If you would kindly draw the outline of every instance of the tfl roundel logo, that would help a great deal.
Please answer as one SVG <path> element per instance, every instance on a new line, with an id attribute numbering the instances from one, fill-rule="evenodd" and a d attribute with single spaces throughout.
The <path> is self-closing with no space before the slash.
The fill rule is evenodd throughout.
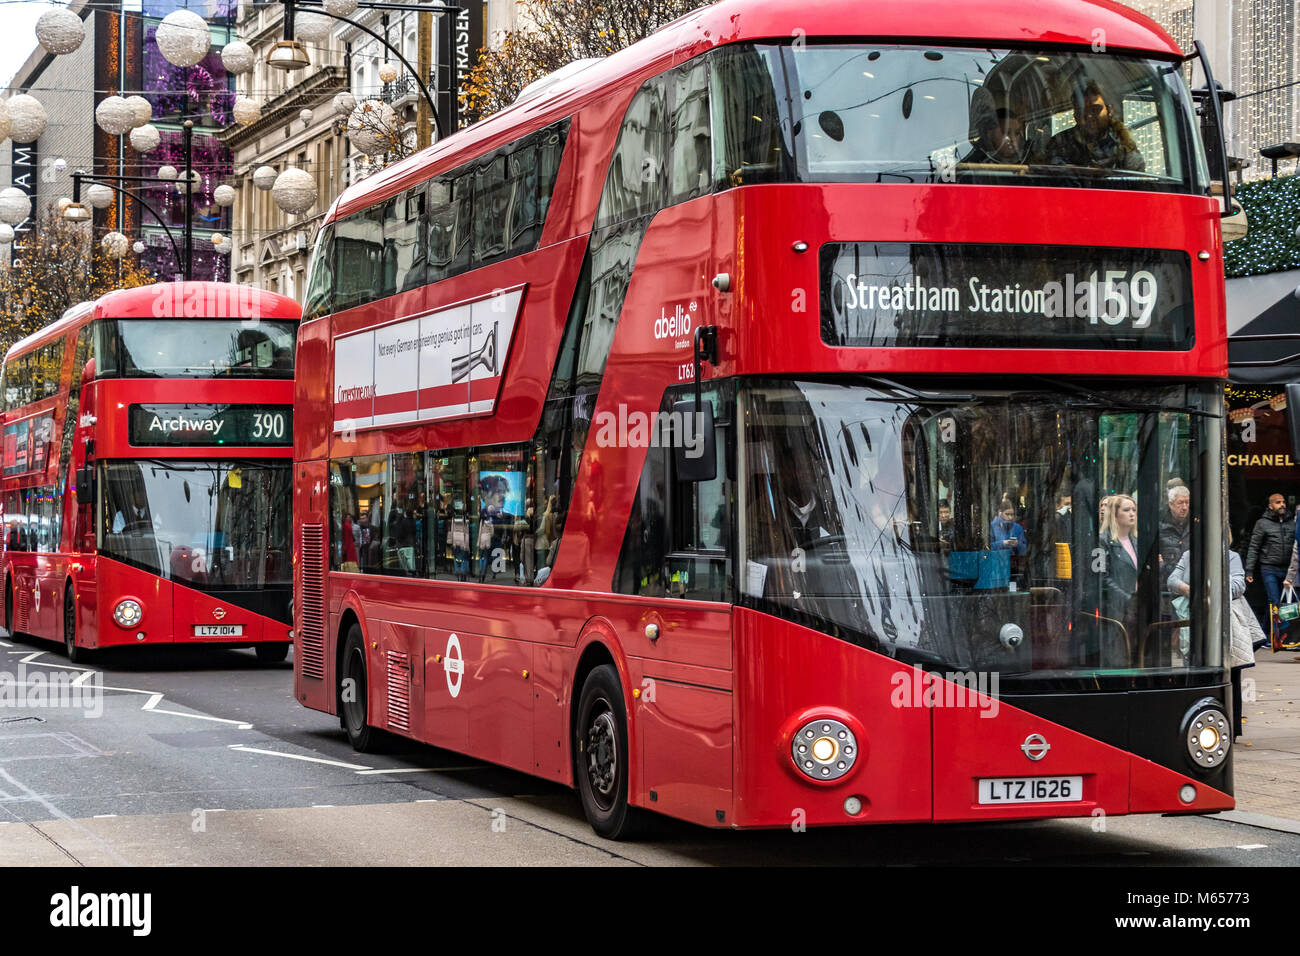
<path id="1" fill-rule="evenodd" d="M 1020 748 L 1030 761 L 1039 761 L 1050 751 L 1050 745 L 1041 734 L 1034 733 L 1027 736 Z"/>
<path id="2" fill-rule="evenodd" d="M 213 609 L 212 614 L 217 621 L 223 620 L 227 613 L 225 609 L 221 607 L 217 607 Z"/>

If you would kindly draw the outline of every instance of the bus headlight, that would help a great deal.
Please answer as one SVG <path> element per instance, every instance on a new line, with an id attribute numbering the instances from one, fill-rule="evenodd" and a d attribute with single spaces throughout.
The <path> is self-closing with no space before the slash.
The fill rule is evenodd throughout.
<path id="1" fill-rule="evenodd" d="M 113 612 L 113 618 L 118 625 L 127 628 L 132 628 L 140 622 L 143 613 L 141 604 L 133 599 L 124 599 L 118 603 Z"/>
<path id="2" fill-rule="evenodd" d="M 858 754 L 858 743 L 852 731 L 842 721 L 826 718 L 805 723 L 795 734 L 791 746 L 791 756 L 796 767 L 806 776 L 815 780 L 834 780 L 847 774 L 855 764 Z"/>
<path id="3" fill-rule="evenodd" d="M 1184 720 L 1184 737 L 1190 758 L 1197 767 L 1203 769 L 1212 769 L 1223 763 L 1227 756 L 1232 742 L 1232 731 L 1218 701 L 1208 698 L 1195 705 Z"/>

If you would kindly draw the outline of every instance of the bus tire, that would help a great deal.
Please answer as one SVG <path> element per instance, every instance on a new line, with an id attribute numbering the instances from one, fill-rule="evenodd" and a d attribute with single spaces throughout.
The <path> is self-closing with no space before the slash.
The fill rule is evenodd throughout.
<path id="1" fill-rule="evenodd" d="M 259 662 L 271 664 L 284 662 L 288 655 L 290 644 L 286 643 L 263 643 L 255 645 L 256 656 Z"/>
<path id="2" fill-rule="evenodd" d="M 71 664 L 86 663 L 89 652 L 76 644 L 76 615 L 75 596 L 72 588 L 68 586 L 65 590 L 64 607 L 64 641 L 67 658 Z"/>
<path id="3" fill-rule="evenodd" d="M 366 663 L 364 639 L 359 624 L 354 622 L 347 633 L 339 676 L 339 703 L 340 723 L 346 734 L 350 745 L 358 752 L 373 752 L 379 749 L 380 731 L 367 723 L 368 687 L 366 677 Z"/>
<path id="4" fill-rule="evenodd" d="M 575 776 L 584 812 L 594 831 L 600 836 L 613 840 L 630 838 L 641 830 L 641 816 L 628 802 L 628 737 L 623 695 L 615 667 L 607 664 L 595 668 L 587 677 L 580 693 L 574 734 Z"/>

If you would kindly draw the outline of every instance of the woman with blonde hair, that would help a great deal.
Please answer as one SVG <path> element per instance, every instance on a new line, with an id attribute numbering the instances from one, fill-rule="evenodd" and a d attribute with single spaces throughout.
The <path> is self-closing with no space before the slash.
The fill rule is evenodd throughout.
<path id="1" fill-rule="evenodd" d="M 1138 511 L 1136 499 L 1126 494 L 1115 494 L 1108 497 L 1107 516 L 1099 539 L 1106 552 L 1104 571 L 1103 612 L 1105 616 L 1122 624 L 1131 642 L 1136 639 L 1136 605 L 1133 600 L 1141 569 L 1136 540 Z"/>

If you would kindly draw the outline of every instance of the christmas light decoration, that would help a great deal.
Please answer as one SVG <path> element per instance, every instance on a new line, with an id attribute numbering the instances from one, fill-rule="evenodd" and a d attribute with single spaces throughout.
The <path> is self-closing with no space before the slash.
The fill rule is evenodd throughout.
<path id="1" fill-rule="evenodd" d="M 350 92 L 344 91 L 335 95 L 332 102 L 333 107 L 336 112 L 342 115 L 348 115 L 356 108 L 357 104 L 355 96 Z"/>
<path id="2" fill-rule="evenodd" d="M 292 214 L 303 214 L 316 203 L 318 193 L 315 178 L 307 171 L 294 167 L 288 167 L 279 174 L 274 183 L 272 190 L 273 197 L 279 209 Z"/>
<path id="3" fill-rule="evenodd" d="M 39 139 L 48 126 L 48 117 L 44 106 L 34 97 L 28 94 L 18 94 L 8 99 L 8 110 L 11 122 L 9 136 L 16 143 L 29 143 Z"/>
<path id="4" fill-rule="evenodd" d="M 8 187 L 0 191 L 0 221 L 11 226 L 16 226 L 23 222 L 30 214 L 31 204 L 29 197 L 21 190 L 15 187 Z"/>
<path id="5" fill-rule="evenodd" d="M 350 17 L 358 8 L 358 0 L 324 0 L 323 7 L 326 12 L 334 16 L 343 17 Z"/>
<path id="6" fill-rule="evenodd" d="M 247 97 L 240 97 L 235 100 L 232 111 L 236 122 L 242 125 L 249 125 L 261 118 L 261 108 L 259 104 Z"/>
<path id="7" fill-rule="evenodd" d="M 168 14 L 158 26 L 155 36 L 157 45 L 162 55 L 168 62 L 181 67 L 190 67 L 199 63 L 207 54 L 212 42 L 208 24 L 197 14 L 189 10 L 181 9 Z"/>
<path id="8" fill-rule="evenodd" d="M 273 188 L 277 175 L 277 171 L 272 167 L 267 164 L 256 169 L 253 174 L 253 183 L 256 188 L 263 190 L 269 190 Z"/>
<path id="9" fill-rule="evenodd" d="M 135 115 L 134 127 L 139 128 L 149 123 L 153 119 L 152 104 L 145 97 L 138 95 L 133 95 L 125 98 L 126 103 L 130 105 Z"/>
<path id="10" fill-rule="evenodd" d="M 161 132 L 151 124 L 146 124 L 130 131 L 128 139 L 133 149 L 140 153 L 148 153 L 157 148 L 161 142 Z"/>
<path id="11" fill-rule="evenodd" d="M 241 40 L 234 40 L 224 46 L 221 52 L 222 63 L 226 70 L 232 74 L 243 74 L 253 70 L 255 63 L 255 54 L 250 45 Z"/>
<path id="12" fill-rule="evenodd" d="M 119 232 L 113 231 L 106 234 L 101 241 L 101 245 L 110 256 L 120 259 L 125 256 L 127 251 L 130 246 L 130 242 L 126 236 Z"/>
<path id="13" fill-rule="evenodd" d="M 80 47 L 85 37 L 85 28 L 81 17 L 65 8 L 49 10 L 40 16 L 34 28 L 38 42 L 44 49 L 53 54 L 60 55 L 72 53 Z"/>
<path id="14" fill-rule="evenodd" d="M 236 196 L 236 192 L 234 188 L 226 183 L 222 185 L 217 186 L 213 193 L 214 202 L 220 207 L 228 207 L 234 204 Z"/>
<path id="15" fill-rule="evenodd" d="M 113 203 L 115 196 L 113 189 L 106 185 L 100 184 L 91 184 L 84 190 L 85 203 L 95 209 L 105 209 Z"/>
<path id="16" fill-rule="evenodd" d="M 102 100 L 95 109 L 95 120 L 100 129 L 112 136 L 124 135 L 137 126 L 135 111 L 125 99 L 116 95 L 111 95 Z"/>
<path id="17" fill-rule="evenodd" d="M 371 99 L 357 106 L 349 116 L 346 127 L 347 138 L 358 150 L 367 155 L 377 155 L 386 152 L 393 147 L 398 134 L 397 117 L 391 106 L 381 100 Z"/>

